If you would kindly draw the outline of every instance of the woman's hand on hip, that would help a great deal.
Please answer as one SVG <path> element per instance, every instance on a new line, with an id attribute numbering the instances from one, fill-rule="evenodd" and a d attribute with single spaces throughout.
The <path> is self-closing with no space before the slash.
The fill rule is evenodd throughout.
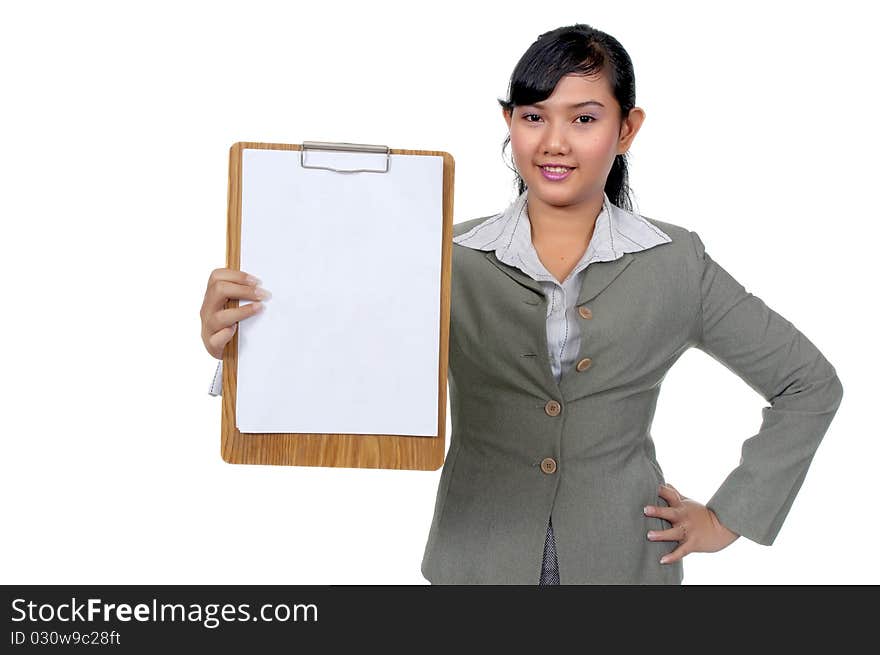
<path id="1" fill-rule="evenodd" d="M 677 541 L 678 545 L 673 551 L 663 556 L 659 562 L 666 564 L 681 560 L 684 556 L 693 552 L 717 552 L 736 540 L 740 536 L 721 523 L 715 513 L 702 504 L 682 495 L 669 483 L 660 486 L 658 495 L 668 502 L 668 507 L 649 505 L 644 508 L 645 515 L 664 519 L 673 525 L 665 530 L 649 531 L 647 536 L 650 541 Z"/>

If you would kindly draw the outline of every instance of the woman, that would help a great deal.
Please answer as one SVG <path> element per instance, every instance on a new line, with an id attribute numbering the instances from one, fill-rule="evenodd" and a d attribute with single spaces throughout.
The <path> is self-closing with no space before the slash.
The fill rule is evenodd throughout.
<path id="1" fill-rule="evenodd" d="M 699 235 L 685 228 L 631 212 L 625 156 L 646 115 L 636 104 L 632 61 L 617 39 L 582 23 L 541 34 L 513 70 L 508 99 L 500 100 L 516 167 L 519 195 L 503 213 L 454 225 L 449 367 L 452 434 L 421 569 L 431 583 L 602 584 L 679 584 L 683 579 L 682 558 L 690 552 L 717 552 L 741 536 L 771 545 L 802 483 L 813 454 L 840 404 L 843 389 L 833 367 L 801 332 L 740 285 L 707 254 Z M 704 506 L 664 482 L 649 431 L 662 379 L 681 354 L 693 345 L 705 351 L 743 378 L 769 402 L 760 431 L 744 443 L 741 462 Z M 219 268 L 212 273 L 202 309 L 203 342 L 218 360 L 239 321 L 259 310 L 259 303 L 223 310 L 227 298 L 259 300 L 260 289 L 242 272 Z"/>

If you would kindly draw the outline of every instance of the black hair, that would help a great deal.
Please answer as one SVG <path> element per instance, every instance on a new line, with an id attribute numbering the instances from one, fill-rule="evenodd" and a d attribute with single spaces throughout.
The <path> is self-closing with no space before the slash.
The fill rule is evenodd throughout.
<path id="1" fill-rule="evenodd" d="M 502 107 L 512 113 L 515 106 L 532 104 L 550 97 L 558 82 L 566 75 L 575 74 L 587 76 L 602 74 L 608 79 L 612 92 L 621 108 L 621 122 L 635 105 L 635 81 L 632 61 L 625 49 L 614 37 L 589 25 L 581 23 L 562 27 L 541 34 L 520 58 L 511 75 L 507 99 L 497 99 Z M 628 161 L 625 153 L 616 156 L 607 178 L 604 190 L 613 204 L 631 211 L 632 207 L 628 177 Z M 514 166 L 519 195 L 528 187 Z M 502 158 L 511 138 L 508 134 L 502 146 Z"/>

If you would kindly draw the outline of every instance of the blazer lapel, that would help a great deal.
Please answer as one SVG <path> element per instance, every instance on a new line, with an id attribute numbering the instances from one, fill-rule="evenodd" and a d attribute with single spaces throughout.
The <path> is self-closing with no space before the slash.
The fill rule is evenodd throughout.
<path id="1" fill-rule="evenodd" d="M 580 305 L 591 300 L 601 292 L 632 263 L 634 256 L 630 253 L 624 253 L 621 257 L 610 261 L 598 261 L 590 263 L 585 270 L 581 290 L 576 304 Z"/>
<path id="2" fill-rule="evenodd" d="M 544 295 L 544 292 L 539 282 L 535 280 L 516 267 L 506 264 L 498 259 L 494 250 L 485 251 L 485 256 L 490 262 L 515 281 L 539 294 Z"/>
<path id="3" fill-rule="evenodd" d="M 580 305 L 593 299 L 630 265 L 635 258 L 631 253 L 625 253 L 620 257 L 608 262 L 598 261 L 589 264 L 586 268 L 580 293 L 576 304 Z M 506 264 L 498 259 L 494 251 L 485 251 L 485 258 L 516 282 L 544 296 L 544 292 L 539 282 L 535 280 L 516 267 Z"/>

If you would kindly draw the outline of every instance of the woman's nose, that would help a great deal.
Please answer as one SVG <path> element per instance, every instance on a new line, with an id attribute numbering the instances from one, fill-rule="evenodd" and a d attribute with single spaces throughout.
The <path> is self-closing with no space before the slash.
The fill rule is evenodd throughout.
<path id="1" fill-rule="evenodd" d="M 545 138 L 542 144 L 543 149 L 545 154 L 556 153 L 567 153 L 569 148 L 563 126 L 550 126 L 545 132 Z"/>

